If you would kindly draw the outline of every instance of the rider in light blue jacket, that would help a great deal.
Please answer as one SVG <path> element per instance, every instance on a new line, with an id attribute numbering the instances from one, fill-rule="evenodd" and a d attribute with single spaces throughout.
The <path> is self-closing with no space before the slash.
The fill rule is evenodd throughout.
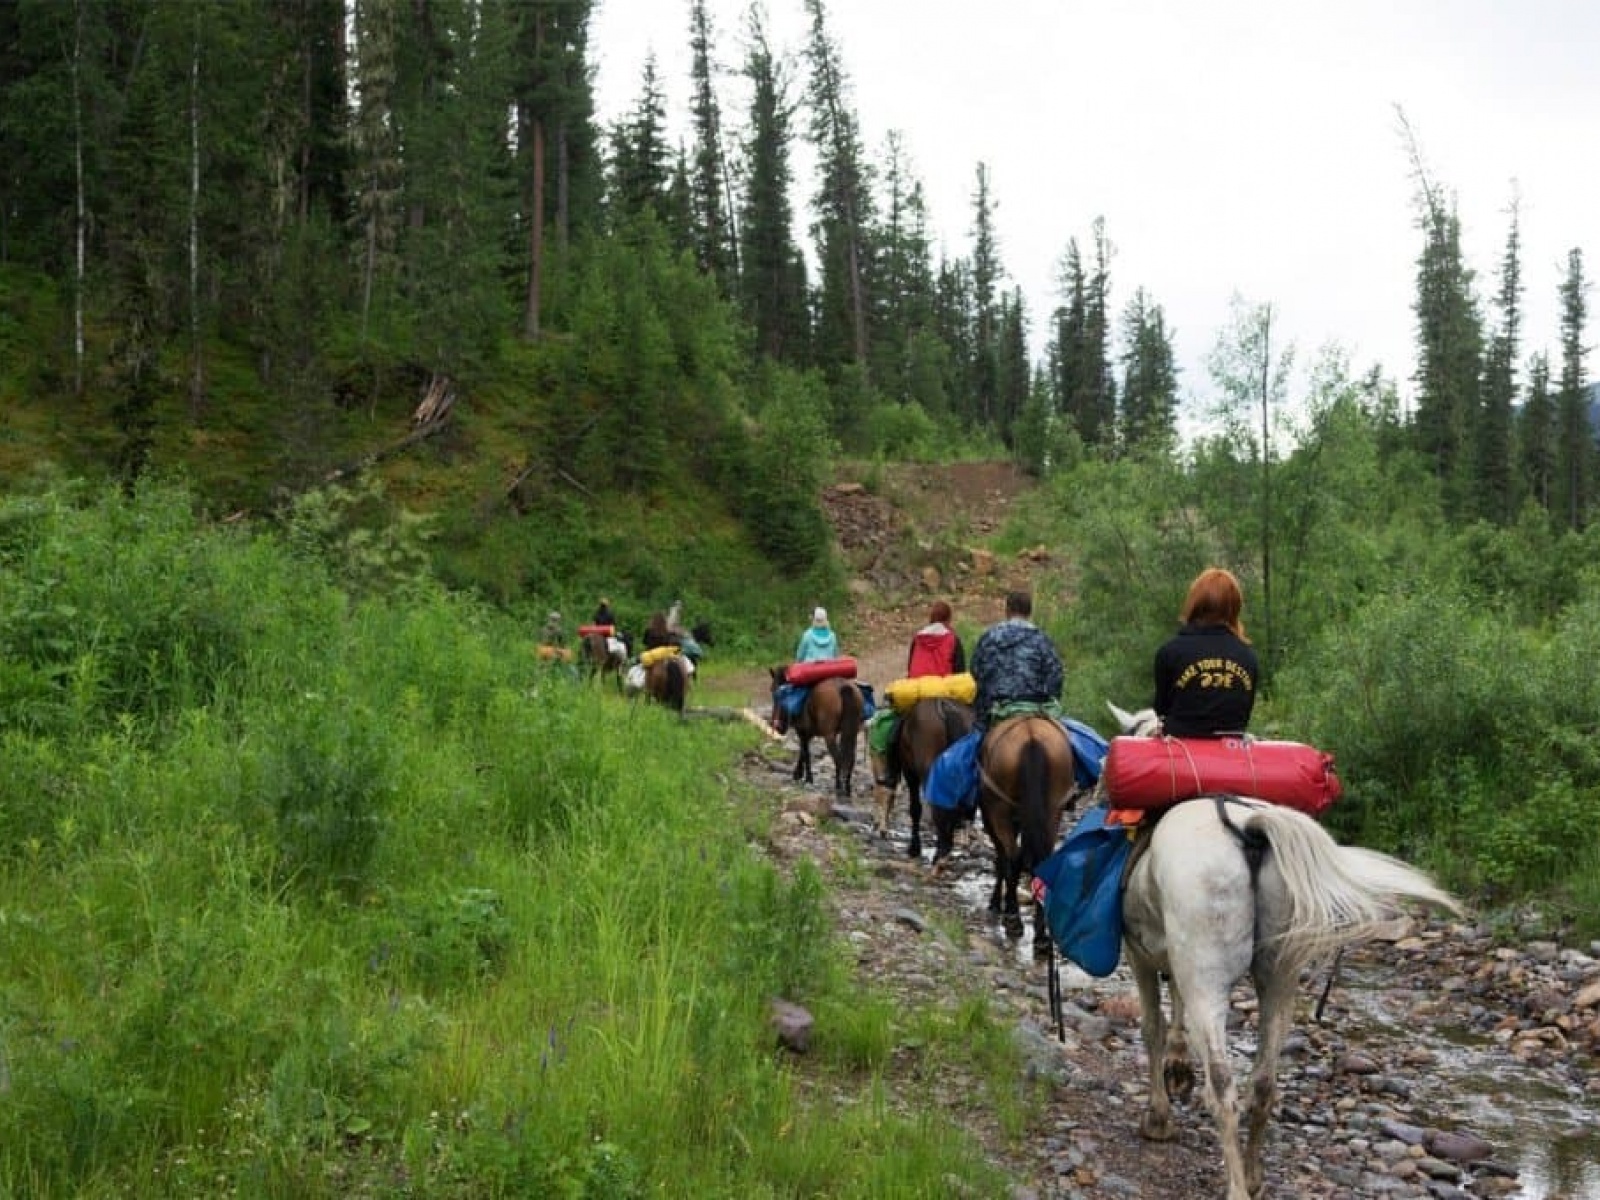
<path id="1" fill-rule="evenodd" d="M 800 636 L 794 658 L 798 662 L 806 662 L 840 658 L 838 638 L 829 625 L 828 617 L 825 608 L 817 607 L 814 611 L 811 626 Z"/>

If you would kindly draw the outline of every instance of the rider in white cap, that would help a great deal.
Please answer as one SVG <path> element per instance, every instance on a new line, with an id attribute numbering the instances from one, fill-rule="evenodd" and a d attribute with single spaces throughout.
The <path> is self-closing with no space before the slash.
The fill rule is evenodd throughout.
<path id="1" fill-rule="evenodd" d="M 830 626 L 826 610 L 819 606 L 814 609 L 811 625 L 800 637 L 794 658 L 798 663 L 838 658 L 840 654 L 838 638 Z"/>

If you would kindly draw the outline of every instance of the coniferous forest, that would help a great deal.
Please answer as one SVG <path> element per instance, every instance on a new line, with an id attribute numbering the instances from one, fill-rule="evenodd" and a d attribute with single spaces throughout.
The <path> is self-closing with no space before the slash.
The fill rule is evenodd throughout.
<path id="1" fill-rule="evenodd" d="M 864 1195 L 999 1194 L 994 1165 L 943 1125 L 881 1104 L 816 1105 L 770 1053 L 767 996 L 810 1002 L 834 1022 L 820 1070 L 875 1081 L 907 1035 L 933 1070 L 955 1062 L 1009 1131 L 1029 1128 L 1014 1048 L 983 1006 L 908 1015 L 858 993 L 838 969 L 816 872 L 779 873 L 750 853 L 773 814 L 718 769 L 745 751 L 747 730 L 668 719 L 535 670 L 527 650 L 547 607 L 582 613 L 603 593 L 635 615 L 677 600 L 718 628 L 717 658 L 747 667 L 788 651 L 795 614 L 874 600 L 850 589 L 820 499 L 843 467 L 870 490 L 887 464 L 1009 458 L 1037 480 L 991 543 L 1001 555 L 1049 548 L 1039 614 L 1067 661 L 1066 708 L 1103 724 L 1104 703 L 1144 704 L 1151 660 L 1198 569 L 1221 562 L 1241 575 L 1264 682 L 1252 729 L 1331 748 L 1348 792 L 1325 820 L 1339 838 L 1404 854 L 1519 935 L 1596 936 L 1600 894 L 1600 536 L 1586 264 L 1575 246 L 1559 283 L 1559 329 L 1529 329 L 1517 202 L 1492 280 L 1470 270 L 1453 196 L 1406 127 L 1414 192 L 1414 361 L 1358 372 L 1336 346 L 1296 364 L 1267 304 L 1239 305 L 1206 362 L 1214 401 L 1195 415 L 1160 297 L 1112 274 L 1114 212 L 1063 230 L 1058 305 L 1030 313 L 1000 254 L 989 170 L 974 162 L 966 252 L 940 253 L 908 145 L 867 146 L 825 0 L 803 0 L 804 44 L 776 46 L 756 4 L 739 30 L 712 29 L 703 0 L 681 2 L 691 111 L 669 114 L 656 61 L 620 121 L 596 120 L 588 0 L 0 0 L 0 1190 L 19 1195 Z M 920 548 L 947 571 L 965 546 Z"/>
<path id="2" fill-rule="evenodd" d="M 181 474 L 210 511 L 317 525 L 332 542 L 341 526 L 387 520 L 444 581 L 514 611 L 622 585 L 640 605 L 677 591 L 751 637 L 841 582 L 817 499 L 831 461 L 1010 456 L 1046 484 L 1038 520 L 1078 563 L 1071 617 L 1086 632 L 1081 677 L 1136 694 L 1144 651 L 1195 564 L 1224 559 L 1245 573 L 1285 717 L 1308 729 L 1380 717 L 1357 657 L 1433 604 L 1465 664 L 1528 678 L 1506 643 L 1525 636 L 1543 653 L 1594 596 L 1596 458 L 1587 367 L 1589 285 L 1580 248 L 1569 252 L 1555 332 L 1525 329 L 1519 203 L 1511 203 L 1496 279 L 1481 281 L 1467 265 L 1454 199 L 1400 113 L 1415 189 L 1415 395 L 1405 404 L 1379 367 L 1357 375 L 1336 347 L 1301 369 L 1274 337 L 1272 304 L 1239 304 L 1207 361 L 1214 395 L 1204 436 L 1179 440 L 1180 377 L 1160 299 L 1130 280 L 1114 306 L 1107 218 L 1065 242 L 1057 308 L 1029 314 L 999 255 L 987 168 L 975 163 L 968 253 L 935 256 L 924 195 L 900 136 L 863 146 L 848 67 L 823 0 L 802 0 L 807 33 L 796 53 L 773 46 L 758 4 L 738 31 L 713 30 L 703 0 L 684 0 L 691 139 L 673 143 L 658 63 L 647 62 L 631 109 L 605 127 L 594 116 L 588 0 L 313 0 L 167 4 L 146 0 L 17 0 L 0 8 L 0 381 L 11 429 L 0 450 L 8 480 L 47 470 L 119 481 Z M 1548 743 L 1556 716 L 1515 709 L 1509 680 L 1468 686 L 1515 732 L 1475 740 L 1441 657 L 1420 668 L 1404 713 L 1438 703 L 1462 735 L 1431 762 L 1375 773 L 1399 790 L 1455 773 L 1458 749 L 1495 760 L 1466 774 L 1497 790 L 1516 778 L 1508 743 Z M 1593 704 L 1551 695 L 1580 722 L 1558 765 L 1580 807 L 1591 804 Z M 1332 689 L 1291 686 L 1307 670 L 1345 678 L 1359 704 L 1321 710 Z M 803 192 L 794 165 L 803 145 L 816 163 Z M 737 52 L 739 88 L 711 66 Z M 1043 359 L 1028 356 L 1033 323 L 1045 328 Z"/>

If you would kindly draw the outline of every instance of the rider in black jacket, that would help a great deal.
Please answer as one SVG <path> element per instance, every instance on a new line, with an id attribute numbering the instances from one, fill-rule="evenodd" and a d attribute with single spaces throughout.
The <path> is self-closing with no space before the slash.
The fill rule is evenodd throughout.
<path id="1" fill-rule="evenodd" d="M 1253 710 L 1259 670 L 1257 654 L 1245 636 L 1241 621 L 1242 593 L 1237 579 L 1228 570 L 1212 567 L 1202 572 L 1192 583 L 1181 614 L 1182 628 L 1157 650 L 1154 663 L 1155 697 L 1153 707 L 1162 721 L 1163 733 L 1178 737 L 1210 737 L 1245 732 Z"/>

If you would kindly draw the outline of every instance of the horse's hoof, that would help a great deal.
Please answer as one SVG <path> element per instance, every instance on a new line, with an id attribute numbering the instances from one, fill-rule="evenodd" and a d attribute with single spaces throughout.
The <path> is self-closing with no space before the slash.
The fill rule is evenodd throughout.
<path id="1" fill-rule="evenodd" d="M 921 858 L 922 854 L 922 845 L 919 839 L 913 838 L 908 847 L 907 853 L 908 857 L 915 859 Z"/>
<path id="2" fill-rule="evenodd" d="M 1163 1142 L 1173 1140 L 1175 1129 L 1169 1117 L 1158 1118 L 1147 1112 L 1141 1122 L 1140 1129 L 1140 1135 L 1148 1140 Z"/>
<path id="3" fill-rule="evenodd" d="M 1024 935 L 1024 926 L 1020 918 L 1013 916 L 1007 916 L 1003 922 L 1005 931 L 1008 937 L 1014 940 L 1018 940 Z"/>

